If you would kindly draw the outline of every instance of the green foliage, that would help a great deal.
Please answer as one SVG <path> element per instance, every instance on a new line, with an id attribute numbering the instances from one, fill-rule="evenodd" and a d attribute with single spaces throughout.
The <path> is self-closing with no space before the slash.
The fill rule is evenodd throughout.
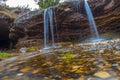
<path id="1" fill-rule="evenodd" d="M 33 51 L 37 51 L 38 48 L 36 47 L 30 46 L 32 47 L 28 47 L 27 50 L 29 52 Z"/>
<path id="2" fill-rule="evenodd" d="M 63 58 L 65 62 L 70 63 L 68 62 L 72 62 L 71 61 L 74 57 L 73 52 L 69 51 L 70 52 L 64 52 L 66 53 L 62 56 L 65 58 Z"/>
<path id="3" fill-rule="evenodd" d="M 37 0 L 35 0 L 38 4 L 40 8 L 44 8 L 43 9 L 47 8 L 51 6 L 57 5 L 58 4 L 60 0 L 38 0 L 38 3 Z"/>
<path id="4" fill-rule="evenodd" d="M 7 52 L 0 52 L 0 59 L 2 59 L 7 58 L 12 56 L 13 55 Z"/>

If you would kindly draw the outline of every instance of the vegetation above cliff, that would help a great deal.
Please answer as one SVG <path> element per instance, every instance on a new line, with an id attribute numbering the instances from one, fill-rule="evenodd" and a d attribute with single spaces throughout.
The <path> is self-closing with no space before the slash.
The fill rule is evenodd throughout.
<path id="1" fill-rule="evenodd" d="M 37 2 L 39 6 L 39 7 L 44 9 L 49 7 L 52 6 L 57 5 L 58 4 L 60 0 L 35 0 L 35 2 Z"/>

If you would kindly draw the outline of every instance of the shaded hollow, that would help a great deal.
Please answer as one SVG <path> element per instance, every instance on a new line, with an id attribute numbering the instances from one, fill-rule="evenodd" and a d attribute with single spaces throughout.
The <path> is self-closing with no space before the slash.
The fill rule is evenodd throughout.
<path id="1" fill-rule="evenodd" d="M 4 20 L 0 20 L 0 49 L 8 49 L 9 47 L 10 42 L 9 35 L 9 26 L 8 22 Z"/>

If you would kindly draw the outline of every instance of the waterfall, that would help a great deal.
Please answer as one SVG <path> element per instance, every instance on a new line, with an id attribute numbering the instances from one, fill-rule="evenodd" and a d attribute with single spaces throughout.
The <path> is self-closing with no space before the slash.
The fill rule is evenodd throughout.
<path id="1" fill-rule="evenodd" d="M 99 39 L 100 37 L 97 29 L 96 24 L 94 20 L 92 12 L 87 1 L 88 0 L 85 0 L 85 8 L 89 22 L 90 27 L 91 31 L 91 34 L 93 38 Z"/>
<path id="2" fill-rule="evenodd" d="M 44 49 L 51 48 L 49 47 L 54 47 L 55 46 L 54 43 L 55 43 L 54 40 L 54 32 L 53 27 L 54 29 L 53 21 L 54 17 L 53 19 L 54 15 L 53 17 L 54 12 L 53 14 L 53 9 L 54 8 L 50 7 L 44 10 Z M 49 46 L 49 41 L 51 41 L 51 46 Z M 51 36 L 51 40 L 49 39 Z"/>

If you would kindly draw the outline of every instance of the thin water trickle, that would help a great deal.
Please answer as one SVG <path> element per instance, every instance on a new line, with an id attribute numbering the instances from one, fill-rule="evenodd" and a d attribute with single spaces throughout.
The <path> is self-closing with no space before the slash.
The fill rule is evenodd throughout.
<path id="1" fill-rule="evenodd" d="M 54 26 L 53 21 L 54 20 L 53 16 L 54 18 L 53 13 L 53 9 L 54 8 L 50 7 L 44 10 L 44 48 L 46 49 L 50 47 L 54 47 L 55 46 L 54 43 L 55 43 L 54 38 L 54 28 L 53 30 Z M 51 46 L 48 45 L 50 40 L 49 39 L 51 36 Z"/>
<path id="2" fill-rule="evenodd" d="M 92 37 L 97 39 L 98 41 L 100 37 L 96 26 L 96 23 L 95 23 L 93 15 L 88 3 L 87 0 L 85 0 L 85 8 L 89 22 L 90 27 L 91 31 Z"/>

